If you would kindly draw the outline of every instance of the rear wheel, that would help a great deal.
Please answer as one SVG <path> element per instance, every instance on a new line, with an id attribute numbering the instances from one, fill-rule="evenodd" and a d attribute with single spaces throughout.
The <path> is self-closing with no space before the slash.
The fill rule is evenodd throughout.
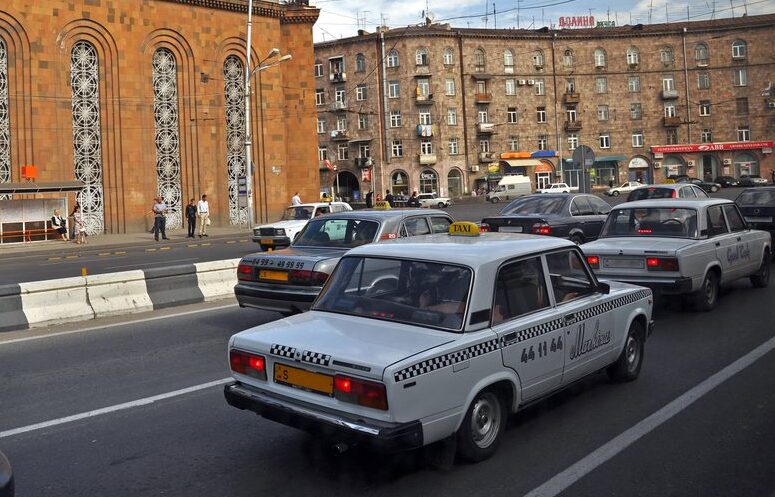
<path id="1" fill-rule="evenodd" d="M 644 355 L 645 335 L 645 331 L 643 325 L 640 321 L 636 321 L 631 324 L 625 344 L 624 348 L 616 362 L 606 369 L 607 374 L 612 380 L 620 382 L 627 382 L 635 380 L 638 376 L 641 369 Z"/>
<path id="2" fill-rule="evenodd" d="M 582 236 L 578 234 L 574 234 L 569 238 L 570 240 L 571 241 L 577 245 L 580 245 L 584 243 L 584 240 Z"/>
<path id="3" fill-rule="evenodd" d="M 755 274 L 751 275 L 750 280 L 752 284 L 755 288 L 765 288 L 768 286 L 770 275 L 770 256 L 769 252 L 765 252 L 761 265 Z"/>
<path id="4" fill-rule="evenodd" d="M 496 197 L 492 197 L 490 200 L 491 203 L 493 204 L 497 204 L 499 201 L 500 200 Z"/>
<path id="5" fill-rule="evenodd" d="M 696 310 L 706 312 L 711 310 L 716 307 L 719 290 L 719 278 L 716 272 L 711 270 L 706 275 L 701 287 L 694 297 L 694 302 Z"/>
<path id="6" fill-rule="evenodd" d="M 616 197 L 620 195 L 620 192 L 615 190 L 615 191 L 612 192 L 612 196 Z"/>
<path id="7" fill-rule="evenodd" d="M 439 202 L 437 205 L 438 208 L 442 208 L 446 206 L 445 205 L 443 202 Z"/>
<path id="8" fill-rule="evenodd" d="M 718 191 L 718 187 L 714 185 L 710 189 L 710 191 L 714 193 Z"/>
<path id="9" fill-rule="evenodd" d="M 500 443 L 505 429 L 507 413 L 505 404 L 500 396 L 494 390 L 486 390 L 479 393 L 472 402 L 457 434 L 458 442 L 458 454 L 467 461 L 476 462 L 482 461 L 492 456 L 496 451 Z"/>

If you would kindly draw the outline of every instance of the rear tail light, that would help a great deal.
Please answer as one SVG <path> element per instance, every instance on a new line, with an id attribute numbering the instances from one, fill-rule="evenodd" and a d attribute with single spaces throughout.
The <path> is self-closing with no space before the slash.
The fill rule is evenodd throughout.
<path id="1" fill-rule="evenodd" d="M 390 240 L 398 238 L 398 235 L 395 233 L 383 233 L 380 237 L 379 239 L 382 240 Z"/>
<path id="2" fill-rule="evenodd" d="M 479 227 L 479 229 L 480 233 L 487 232 L 491 232 L 491 228 L 489 224 L 487 223 L 481 223 Z"/>
<path id="3" fill-rule="evenodd" d="M 233 372 L 259 379 L 266 380 L 266 362 L 264 357 L 260 355 L 256 355 L 234 349 L 231 349 L 229 353 L 230 367 Z"/>
<path id="4" fill-rule="evenodd" d="M 334 379 L 334 395 L 336 399 L 346 402 L 376 409 L 387 410 L 387 404 L 386 389 L 384 384 L 341 375 L 336 375 Z"/>
<path id="5" fill-rule="evenodd" d="M 598 269 L 600 260 L 599 261 L 599 256 L 594 255 L 591 255 L 587 256 L 587 262 L 590 267 L 594 269 Z"/>
<path id="6" fill-rule="evenodd" d="M 531 233 L 543 235 L 550 235 L 552 232 L 552 228 L 548 224 L 542 223 L 535 223 L 531 228 Z"/>
<path id="7" fill-rule="evenodd" d="M 677 191 L 675 190 L 673 190 L 671 194 L 671 198 L 677 198 Z"/>
<path id="8" fill-rule="evenodd" d="M 239 264 L 237 270 L 237 274 L 238 280 L 254 280 L 254 275 L 253 266 L 245 264 Z"/>
<path id="9" fill-rule="evenodd" d="M 288 282 L 292 284 L 316 286 L 323 286 L 327 280 L 329 275 L 326 273 L 316 271 L 304 270 L 293 270 L 289 272 Z"/>
<path id="10" fill-rule="evenodd" d="M 679 266 L 677 258 L 646 258 L 646 264 L 648 271 L 668 271 L 675 272 L 679 271 Z"/>

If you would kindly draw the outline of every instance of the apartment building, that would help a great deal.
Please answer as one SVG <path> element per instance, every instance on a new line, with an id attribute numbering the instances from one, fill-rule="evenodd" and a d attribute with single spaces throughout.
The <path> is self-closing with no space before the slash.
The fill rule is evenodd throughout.
<path id="1" fill-rule="evenodd" d="M 355 200 L 369 189 L 391 193 L 432 192 L 455 197 L 495 182 L 504 174 L 526 174 L 537 187 L 561 179 L 576 187 L 583 179 L 582 169 L 571 157 L 578 145 L 588 145 L 595 154 L 594 164 L 586 171 L 593 186 L 635 179 L 655 183 L 677 173 L 706 178 L 727 175 L 758 174 L 769 177 L 775 167 L 771 149 L 775 122 L 775 53 L 771 48 L 775 33 L 775 14 L 708 21 L 566 30 L 462 29 L 443 24 L 428 24 L 397 29 L 380 28 L 375 34 L 359 31 L 358 36 L 315 44 L 315 74 L 321 189 Z"/>

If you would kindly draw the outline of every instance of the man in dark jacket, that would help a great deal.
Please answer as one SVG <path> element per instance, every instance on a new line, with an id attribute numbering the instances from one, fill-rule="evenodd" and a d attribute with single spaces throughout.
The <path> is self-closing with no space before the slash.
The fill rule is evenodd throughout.
<path id="1" fill-rule="evenodd" d="M 408 201 L 408 206 L 411 207 L 419 207 L 421 206 L 418 195 L 417 191 L 413 191 L 412 195 Z"/>
<path id="2" fill-rule="evenodd" d="M 186 207 L 185 212 L 187 220 L 188 226 L 188 237 L 194 238 L 195 234 L 195 230 L 197 213 L 197 209 L 196 200 L 192 198 L 189 203 Z"/>
<path id="3" fill-rule="evenodd" d="M 371 189 L 370 191 L 366 193 L 365 200 L 367 209 L 368 208 L 372 208 L 374 204 L 373 197 L 374 197 L 374 193 Z"/>
<path id="4" fill-rule="evenodd" d="M 394 205 L 394 198 L 390 190 L 386 190 L 386 194 L 384 199 L 392 208 Z"/>

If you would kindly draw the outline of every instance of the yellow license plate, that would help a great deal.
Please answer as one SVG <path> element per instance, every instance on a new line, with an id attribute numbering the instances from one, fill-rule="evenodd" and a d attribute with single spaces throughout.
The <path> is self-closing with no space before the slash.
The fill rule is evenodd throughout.
<path id="1" fill-rule="evenodd" d="M 265 270 L 259 270 L 259 279 L 279 281 L 288 281 L 288 273 L 283 271 Z"/>
<path id="2" fill-rule="evenodd" d="M 260 244 L 265 245 L 273 245 L 274 243 L 273 239 L 266 239 L 262 238 L 261 240 L 260 238 Z"/>
<path id="3" fill-rule="evenodd" d="M 275 363 L 274 368 L 274 378 L 275 382 L 311 391 L 328 395 L 333 395 L 333 377 L 288 366 L 279 363 Z"/>

